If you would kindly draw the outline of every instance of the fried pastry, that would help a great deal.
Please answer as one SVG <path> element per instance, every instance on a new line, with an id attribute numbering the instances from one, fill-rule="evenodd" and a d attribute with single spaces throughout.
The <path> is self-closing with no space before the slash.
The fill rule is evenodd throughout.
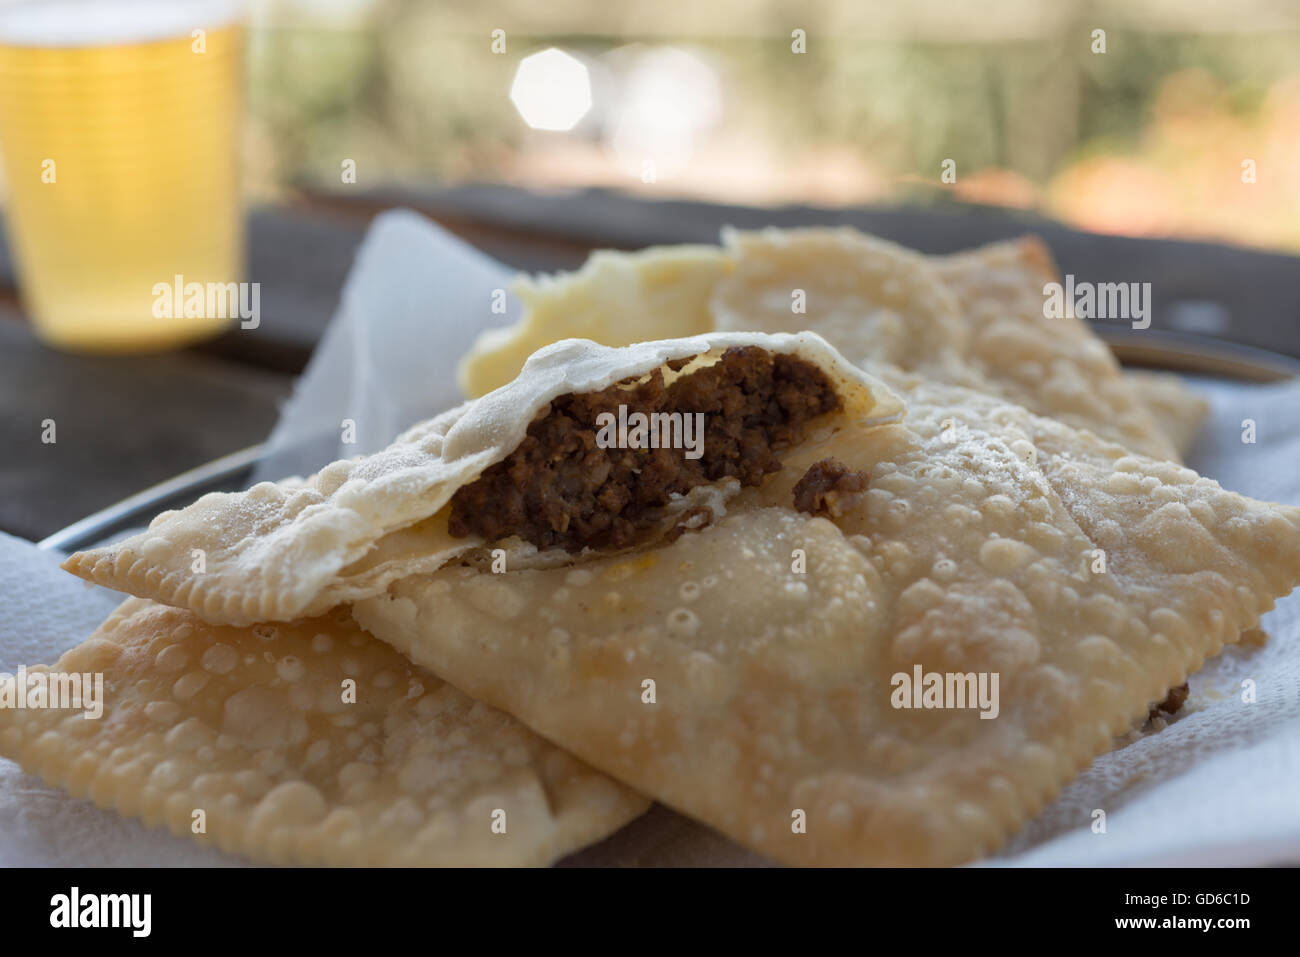
<path id="1" fill-rule="evenodd" d="M 63 655 L 51 671 L 60 674 L 103 674 L 103 713 L 95 719 L 65 710 L 0 708 L 0 753 L 72 795 L 255 861 L 286 864 L 397 866 L 543 865 L 607 835 L 645 811 L 650 802 L 536 736 L 515 719 L 466 696 L 358 628 L 345 606 L 317 619 L 248 628 L 210 625 L 186 611 L 129 598 L 86 642 Z"/>
<path id="2" fill-rule="evenodd" d="M 341 603 L 380 593 L 393 580 L 436 569 L 500 537 L 502 520 L 515 521 L 534 551 L 625 543 L 671 534 L 723 512 L 726 497 L 777 467 L 781 453 L 822 417 L 865 423 L 897 417 L 903 407 L 895 394 L 812 335 L 715 334 L 614 349 L 570 339 L 535 353 L 513 383 L 413 428 L 376 455 L 333 463 L 307 481 L 288 485 L 262 483 L 242 493 L 210 493 L 186 509 L 160 514 L 145 531 L 114 545 L 72 555 L 63 566 L 83 578 L 130 594 L 189 609 L 213 623 L 246 624 L 313 616 Z M 614 415 L 611 443 L 629 437 L 617 410 L 630 404 L 650 422 L 630 429 L 630 438 L 643 437 L 651 448 L 601 448 L 595 434 L 578 444 L 568 424 L 576 416 Z M 705 444 L 700 459 L 671 448 L 697 420 L 708 426 L 689 437 Z M 562 486 L 562 496 L 535 477 L 539 467 Z"/>
<path id="3" fill-rule="evenodd" d="M 908 410 L 900 423 L 827 422 L 785 453 L 779 471 L 735 494 L 722 518 L 701 530 L 611 554 L 587 550 L 563 565 L 499 569 L 460 565 L 394 582 L 383 595 L 356 603 L 353 613 L 368 630 L 481 700 L 503 709 L 596 767 L 774 859 L 796 864 L 954 864 L 991 852 L 1082 768 L 1286 593 L 1300 580 L 1300 509 L 1246 499 L 1172 462 L 1153 459 L 998 398 L 881 366 L 872 368 L 904 397 Z"/>
<path id="4" fill-rule="evenodd" d="M 992 244 L 952 256 L 928 257 L 847 227 L 723 232 L 723 247 L 685 246 L 656 247 L 633 253 L 598 252 L 575 274 L 519 280 L 514 288 L 527 309 L 516 327 L 484 333 L 459 368 L 460 382 L 467 395 L 481 395 L 514 378 L 531 349 L 574 335 L 616 346 L 657 338 L 721 330 L 816 331 L 852 361 L 889 362 L 933 379 L 997 395 L 1157 458 L 1177 458 L 1177 449 L 1103 342 L 1078 317 L 1045 318 L 1043 285 L 1058 278 L 1045 244 L 1032 237 Z"/>
<path id="5" fill-rule="evenodd" d="M 1127 370 L 1124 375 L 1144 406 L 1150 410 L 1161 431 L 1173 444 L 1180 458 L 1185 458 L 1192 448 L 1209 414 L 1210 408 L 1208 401 L 1189 387 L 1183 378 L 1173 373 L 1143 369 Z"/>

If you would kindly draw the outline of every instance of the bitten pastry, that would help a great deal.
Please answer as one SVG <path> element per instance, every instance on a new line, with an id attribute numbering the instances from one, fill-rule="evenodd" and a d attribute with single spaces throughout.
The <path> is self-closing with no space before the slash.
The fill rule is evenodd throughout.
<path id="1" fill-rule="evenodd" d="M 521 448 L 538 415 L 553 414 L 557 428 L 565 414 L 553 408 L 558 399 L 598 393 L 612 414 L 625 402 L 618 392 L 646 381 L 645 396 L 673 383 L 652 409 L 671 429 L 693 427 L 696 415 L 707 417 L 710 472 L 689 469 L 652 500 L 644 494 L 626 502 L 590 501 L 592 521 L 633 507 L 639 535 L 665 534 L 720 510 L 739 482 L 755 482 L 775 466 L 781 452 L 821 416 L 867 422 L 897 417 L 902 408 L 896 394 L 842 358 L 817 335 L 802 335 L 716 334 L 612 349 L 577 339 L 555 344 L 533 355 L 518 378 L 501 389 L 411 428 L 387 449 L 364 458 L 336 462 L 304 482 L 288 486 L 265 482 L 239 494 L 211 493 L 184 510 L 161 513 L 144 532 L 113 545 L 72 555 L 63 566 L 83 578 L 122 591 L 191 610 L 208 621 L 238 625 L 316 615 L 338 604 L 380 593 L 393 580 L 438 568 L 484 544 L 496 513 L 456 514 L 452 497 Z M 569 449 L 570 481 L 582 484 L 584 449 Z M 676 470 L 687 458 L 654 448 L 656 460 Z M 695 388 L 696 379 L 712 382 L 707 388 Z"/>

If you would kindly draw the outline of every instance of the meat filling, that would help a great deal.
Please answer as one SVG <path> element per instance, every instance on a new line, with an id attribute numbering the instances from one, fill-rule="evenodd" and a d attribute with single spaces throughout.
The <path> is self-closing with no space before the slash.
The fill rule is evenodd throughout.
<path id="1" fill-rule="evenodd" d="M 661 521 L 671 497 L 730 476 L 752 486 L 781 467 L 778 453 L 803 439 L 810 420 L 841 407 L 840 398 L 823 372 L 805 360 L 751 346 L 728 349 L 717 362 L 666 384 L 661 369 L 641 381 L 629 380 L 594 393 L 564 395 L 555 399 L 531 424 L 523 441 L 510 455 L 452 496 L 449 529 L 454 536 L 478 535 L 489 541 L 516 535 L 541 549 L 557 547 L 573 552 L 585 547 L 616 549 L 633 545 Z M 628 423 L 635 412 L 661 425 L 637 437 L 631 429 L 614 444 L 598 438 L 612 434 L 607 415 Z M 693 447 L 703 454 L 681 447 L 644 447 L 682 444 L 663 440 L 667 434 L 687 435 L 696 422 L 704 426 Z M 680 369 L 686 359 L 669 365 Z"/>
<path id="2" fill-rule="evenodd" d="M 1165 699 L 1150 710 L 1149 719 L 1153 719 L 1159 716 L 1171 716 L 1175 714 L 1181 709 L 1189 694 L 1189 685 L 1185 683 L 1170 690 Z"/>
<path id="3" fill-rule="evenodd" d="M 862 471 L 851 471 L 836 458 L 827 458 L 818 461 L 811 466 L 793 488 L 793 503 L 796 510 L 810 514 L 831 517 L 838 517 L 854 504 L 869 487 L 869 473 Z"/>

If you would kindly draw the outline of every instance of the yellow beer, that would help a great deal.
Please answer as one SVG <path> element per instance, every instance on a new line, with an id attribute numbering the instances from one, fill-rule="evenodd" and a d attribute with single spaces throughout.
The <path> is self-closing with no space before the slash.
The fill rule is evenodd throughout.
<path id="1" fill-rule="evenodd" d="M 0 142 L 7 188 L 6 219 L 25 306 L 42 338 L 57 346 L 98 351 L 130 351 L 173 347 L 215 334 L 232 320 L 223 315 L 186 316 L 183 304 L 159 301 L 154 289 L 183 283 L 237 283 L 243 279 L 242 219 L 238 175 L 243 33 L 236 4 L 212 0 L 49 0 L 0 9 Z"/>

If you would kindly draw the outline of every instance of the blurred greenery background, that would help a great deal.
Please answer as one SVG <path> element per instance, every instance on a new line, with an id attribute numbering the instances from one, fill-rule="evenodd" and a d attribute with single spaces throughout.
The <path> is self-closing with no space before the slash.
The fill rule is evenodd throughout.
<path id="1" fill-rule="evenodd" d="M 247 189 L 254 200 L 276 200 L 299 190 L 493 181 L 543 189 L 601 186 L 652 196 L 690 197 L 757 205 L 974 202 L 1036 210 L 1085 229 L 1134 235 L 1207 238 L 1300 251 L 1300 4 L 1293 0 L 1096 0 L 989 0 L 973 4 L 948 0 L 807 0 L 798 3 L 679 0 L 620 4 L 601 0 L 255 0 L 251 4 Z M 509 98 L 522 59 L 553 46 L 587 67 L 593 106 L 571 131 L 532 130 Z M 357 187 L 342 181 L 344 159 L 355 160 Z M 945 159 L 955 163 L 956 182 L 940 181 Z M 807 52 L 793 53 L 794 31 L 804 31 Z M 1105 52 L 1097 52 L 1097 30 L 1104 31 Z M 1253 160 L 1254 182 L 1242 170 Z"/>

